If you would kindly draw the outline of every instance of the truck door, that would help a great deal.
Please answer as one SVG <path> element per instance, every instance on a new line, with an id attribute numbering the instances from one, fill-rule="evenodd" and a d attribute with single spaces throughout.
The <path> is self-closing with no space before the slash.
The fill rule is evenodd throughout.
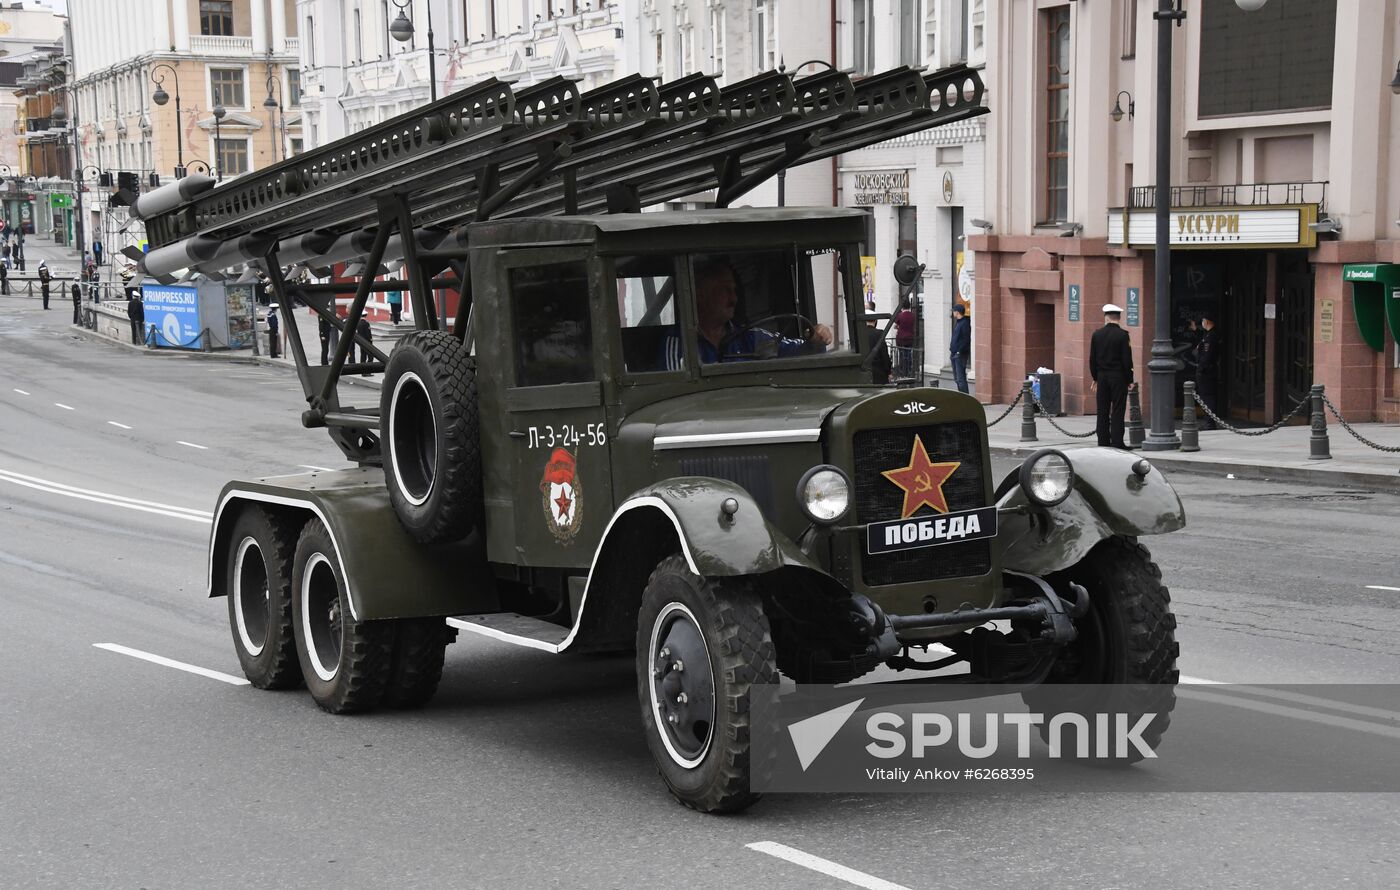
<path id="1" fill-rule="evenodd" d="M 593 344 L 601 335 L 598 286 L 589 251 L 522 251 L 504 260 L 510 330 L 513 367 L 504 396 L 509 447 L 513 449 L 513 484 L 517 559 L 521 564 L 542 567 L 588 567 L 613 510 L 609 453 L 599 362 Z"/>

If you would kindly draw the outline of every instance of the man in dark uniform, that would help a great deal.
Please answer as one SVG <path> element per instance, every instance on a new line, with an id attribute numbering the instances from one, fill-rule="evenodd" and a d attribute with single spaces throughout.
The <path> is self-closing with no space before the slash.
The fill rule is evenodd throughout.
<path id="1" fill-rule="evenodd" d="M 46 261 L 42 261 L 38 268 L 37 273 L 41 283 L 41 292 L 43 307 L 46 311 L 50 308 L 49 304 L 50 294 L 50 282 L 51 276 Z"/>
<path id="2" fill-rule="evenodd" d="M 71 297 L 73 308 L 73 325 L 82 325 L 81 310 L 81 291 L 80 286 L 76 280 L 71 284 Z"/>
<path id="3" fill-rule="evenodd" d="M 1213 412 L 1218 415 L 1219 411 L 1217 403 L 1220 362 L 1220 346 L 1219 333 L 1214 326 L 1213 313 L 1207 312 L 1201 315 L 1201 327 L 1202 331 L 1196 351 L 1196 388 L 1201 401 Z M 1201 429 L 1215 429 L 1215 423 L 1207 416 L 1202 418 Z"/>
<path id="4" fill-rule="evenodd" d="M 128 305 L 128 313 L 131 327 L 132 343 L 136 345 L 141 345 L 143 341 L 142 332 L 144 328 L 144 305 L 139 291 L 134 291 L 129 294 Z"/>
<path id="5" fill-rule="evenodd" d="M 8 280 L 8 254 L 0 263 L 0 294 L 9 295 L 10 291 Z M 8 244 L 5 249 L 8 251 Z"/>
<path id="6" fill-rule="evenodd" d="M 273 359 L 279 358 L 280 354 L 279 348 L 280 344 L 280 325 L 278 315 L 279 303 L 273 302 L 269 304 L 266 318 L 269 341 L 269 357 Z"/>
<path id="7" fill-rule="evenodd" d="M 1118 324 L 1123 309 L 1110 302 L 1104 306 L 1105 325 L 1092 334 L 1090 349 L 1090 372 L 1097 395 L 1097 437 L 1099 446 L 1126 449 L 1124 438 L 1126 404 L 1128 392 L 1134 387 L 1133 364 L 1129 335 Z"/>

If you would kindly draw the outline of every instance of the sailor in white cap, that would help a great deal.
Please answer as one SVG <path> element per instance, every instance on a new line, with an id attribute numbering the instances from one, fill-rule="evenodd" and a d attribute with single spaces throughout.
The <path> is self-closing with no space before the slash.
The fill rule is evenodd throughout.
<path id="1" fill-rule="evenodd" d="M 1128 392 L 1135 387 L 1133 372 L 1133 362 L 1129 335 L 1118 324 L 1123 310 L 1115 304 L 1109 302 L 1103 306 L 1105 324 L 1093 333 L 1090 346 L 1090 372 L 1097 395 L 1097 439 L 1100 446 L 1126 449 L 1124 434 L 1126 405 Z"/>

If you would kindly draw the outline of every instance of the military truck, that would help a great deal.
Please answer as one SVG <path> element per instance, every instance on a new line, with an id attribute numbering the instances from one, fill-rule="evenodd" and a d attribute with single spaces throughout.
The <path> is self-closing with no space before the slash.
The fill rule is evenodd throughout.
<path id="1" fill-rule="evenodd" d="M 258 688 L 306 687 L 319 707 L 336 714 L 427 704 L 441 680 L 445 647 L 459 630 L 554 654 L 634 652 L 642 729 L 665 785 L 680 802 L 703 811 L 738 811 L 755 801 L 749 701 L 759 683 L 845 683 L 887 666 L 932 680 L 1023 687 L 1031 700 L 1049 684 L 1130 684 L 1157 690 L 1149 743 L 1165 731 L 1177 676 L 1173 617 L 1160 573 L 1137 537 L 1180 529 L 1185 518 L 1175 490 L 1145 459 L 1111 449 L 1039 450 L 1003 479 L 993 478 L 983 406 L 960 392 L 872 384 L 868 361 L 881 333 L 862 316 L 859 258 L 866 225 L 860 210 L 795 208 L 639 212 L 641 205 L 711 187 L 722 205 L 785 166 L 982 111 L 975 71 L 896 71 L 854 83 L 837 71 L 795 80 L 780 71 L 722 90 L 704 78 L 659 88 L 643 78 L 579 98 L 562 82 L 547 96 L 492 83 L 314 155 L 215 189 L 186 180 L 134 202 L 160 247 L 145 259 L 146 275 L 256 263 L 269 276 L 289 330 L 294 300 L 352 334 L 372 292 L 407 286 L 415 329 L 370 362 L 349 363 L 349 333 L 326 368 L 311 366 L 291 340 L 308 403 L 303 424 L 327 430 L 356 467 L 301 477 L 229 482 L 219 497 L 210 542 L 208 594 L 226 597 L 235 648 L 247 678 Z M 344 408 L 336 385 L 341 373 L 383 373 L 378 406 Z M 287 280 L 295 263 L 315 270 L 351 257 L 364 268 L 357 283 L 313 285 Z M 381 280 L 388 257 L 402 258 L 402 278 Z M 532 120 L 519 109 L 559 110 L 560 120 Z M 455 290 L 455 317 L 434 297 Z M 332 301 L 353 290 L 346 319 Z M 953 654 L 930 659 L 933 643 Z"/>

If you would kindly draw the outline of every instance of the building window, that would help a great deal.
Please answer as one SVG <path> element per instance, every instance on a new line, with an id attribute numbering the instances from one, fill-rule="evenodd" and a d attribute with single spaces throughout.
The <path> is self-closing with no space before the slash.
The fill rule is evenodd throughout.
<path id="1" fill-rule="evenodd" d="M 1068 6 L 1047 10 L 1043 15 L 1045 65 L 1045 126 L 1044 203 L 1041 216 L 1043 222 L 1063 222 L 1068 217 L 1069 133 L 1070 103 L 1070 15 Z"/>
<path id="2" fill-rule="evenodd" d="M 352 58 L 358 62 L 362 60 L 363 54 L 363 46 L 362 42 L 363 38 L 362 19 L 360 7 L 356 7 L 353 11 L 353 47 L 352 52 L 347 53 L 347 62 Z"/>
<path id="3" fill-rule="evenodd" d="M 292 156 L 301 154 L 304 150 L 304 142 L 302 138 L 294 137 L 289 138 L 289 152 Z"/>
<path id="4" fill-rule="evenodd" d="M 207 36 L 233 36 L 233 0 L 200 0 L 200 22 L 201 34 Z"/>
<path id="5" fill-rule="evenodd" d="M 754 26 L 755 65 L 757 71 L 765 71 L 772 67 L 769 61 L 769 48 L 770 8 L 768 0 L 755 0 Z"/>
<path id="6" fill-rule="evenodd" d="M 210 68 L 211 99 L 215 105 L 222 105 L 226 107 L 241 108 L 246 107 L 244 89 L 244 71 L 240 68 L 230 69 Z"/>
<path id="7" fill-rule="evenodd" d="M 1122 59 L 1131 59 L 1136 57 L 1136 32 L 1139 8 L 1138 0 L 1125 0 L 1123 7 L 1124 15 L 1122 26 Z"/>
<path id="8" fill-rule="evenodd" d="M 314 18 L 311 16 L 306 16 L 306 26 L 305 37 L 307 48 L 307 56 L 306 60 L 307 64 L 314 67 L 316 63 L 316 32 L 314 29 Z"/>
<path id="9" fill-rule="evenodd" d="M 296 108 L 300 107 L 302 100 L 302 93 L 300 71 L 299 69 L 291 68 L 285 70 L 288 94 L 288 107 L 292 108 Z"/>
<path id="10" fill-rule="evenodd" d="M 919 0 L 899 0 L 898 11 L 898 29 L 897 34 L 899 49 L 899 65 L 916 66 L 920 64 L 917 57 L 919 31 L 917 19 Z"/>
<path id="11" fill-rule="evenodd" d="M 217 167 L 220 173 L 225 176 L 236 176 L 248 172 L 248 146 L 246 138 L 235 138 L 229 139 L 221 138 L 216 140 L 216 157 Z"/>
<path id="12" fill-rule="evenodd" d="M 873 23 L 873 0 L 852 0 L 852 18 L 851 22 L 852 46 L 852 65 L 856 73 L 870 73 L 873 69 L 874 44 Z"/>
<path id="13" fill-rule="evenodd" d="M 723 78 L 726 64 L 727 44 L 727 19 L 725 7 L 720 6 L 712 6 L 709 11 L 711 39 L 711 73 L 718 78 Z"/>

